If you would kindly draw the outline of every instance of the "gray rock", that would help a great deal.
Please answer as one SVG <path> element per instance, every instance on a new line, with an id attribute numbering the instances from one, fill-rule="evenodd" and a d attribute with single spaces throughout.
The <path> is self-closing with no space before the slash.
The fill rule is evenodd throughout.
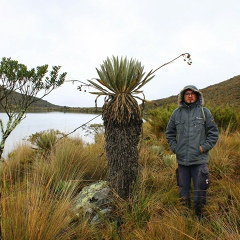
<path id="1" fill-rule="evenodd" d="M 89 217 L 91 221 L 91 223 L 96 224 L 100 223 L 103 218 L 109 216 L 109 215 L 112 210 L 110 206 L 112 199 L 111 190 L 106 181 L 99 181 L 83 188 L 76 198 L 74 209 L 75 214 L 79 217 L 80 213 L 84 215 Z"/>
<path id="2" fill-rule="evenodd" d="M 101 224 L 103 220 L 104 219 L 109 216 L 110 216 L 110 215 L 112 211 L 112 209 L 111 208 L 108 208 L 101 210 L 95 215 L 94 216 L 91 221 L 91 224 L 97 225 L 95 224 Z"/>

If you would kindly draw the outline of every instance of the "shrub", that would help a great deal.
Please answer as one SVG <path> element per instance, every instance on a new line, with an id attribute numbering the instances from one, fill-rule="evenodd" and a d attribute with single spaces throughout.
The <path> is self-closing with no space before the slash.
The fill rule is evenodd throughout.
<path id="1" fill-rule="evenodd" d="M 218 106 L 216 107 L 209 107 L 209 108 L 211 111 L 215 121 L 218 127 L 221 131 L 224 131 L 233 132 L 240 128 L 240 113 L 233 108 L 228 105 L 227 104 L 225 108 L 223 107 Z"/>
<path id="2" fill-rule="evenodd" d="M 224 106 L 226 107 L 218 106 L 207 106 L 211 112 L 218 127 L 220 131 L 235 132 L 233 131 L 240 130 L 240 115 L 239 111 L 233 108 L 228 105 Z M 169 120 L 172 114 L 172 113 L 177 106 L 176 104 L 172 104 L 165 107 L 159 107 L 153 110 L 149 110 L 149 111 L 144 118 L 146 121 L 150 126 L 151 133 L 153 133 L 159 140 L 161 137 L 161 133 L 164 133 Z"/>
<path id="3" fill-rule="evenodd" d="M 83 130 L 85 130 L 87 136 L 92 135 L 93 135 L 95 142 L 99 141 L 98 140 L 103 138 L 104 131 L 104 127 L 103 124 L 92 124 L 84 126 L 83 125 Z"/>
<path id="4" fill-rule="evenodd" d="M 152 131 L 156 136 L 159 140 L 161 132 L 165 132 L 166 127 L 169 121 L 171 115 L 174 110 L 177 106 L 176 104 L 172 104 L 165 107 L 159 107 L 153 110 L 150 110 L 146 116 L 143 118 L 151 125 L 151 129 Z"/>
<path id="5" fill-rule="evenodd" d="M 36 133 L 31 135 L 27 140 L 35 146 L 40 150 L 42 150 L 47 153 L 49 153 L 55 145 L 59 139 L 63 137 L 64 135 L 64 133 L 63 133 L 58 130 L 55 130 L 51 129 L 46 131 L 36 132 Z"/>

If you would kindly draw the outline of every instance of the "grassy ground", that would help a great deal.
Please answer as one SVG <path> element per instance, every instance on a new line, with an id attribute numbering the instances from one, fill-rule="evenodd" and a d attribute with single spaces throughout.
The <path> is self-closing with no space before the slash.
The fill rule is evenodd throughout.
<path id="1" fill-rule="evenodd" d="M 103 138 L 99 136 L 94 144 L 88 145 L 84 144 L 81 139 L 65 139 L 58 142 L 54 148 L 47 152 L 33 150 L 29 145 L 20 146 L 10 154 L 9 159 L 1 163 L 1 235 L 4 240 L 26 239 L 30 240 L 77 239 L 134 239 L 145 240 L 164 239 L 168 240 L 175 239 L 181 240 L 186 239 L 240 239 L 240 162 L 240 133 L 221 133 L 219 141 L 211 153 L 209 166 L 211 177 L 211 185 L 208 196 L 208 204 L 205 210 L 206 218 L 200 222 L 191 210 L 187 218 L 184 214 L 185 210 L 180 204 L 175 175 L 176 165 L 175 159 L 169 149 L 163 136 L 156 140 L 146 128 L 139 147 L 140 154 L 139 165 L 139 178 L 136 184 L 134 196 L 130 201 L 116 200 L 116 207 L 111 219 L 105 219 L 101 225 L 95 226 L 91 225 L 86 217 L 81 216 L 77 219 L 73 216 L 71 211 L 76 194 L 85 186 L 100 179 L 106 179 L 107 173 L 107 160 L 105 155 Z"/>

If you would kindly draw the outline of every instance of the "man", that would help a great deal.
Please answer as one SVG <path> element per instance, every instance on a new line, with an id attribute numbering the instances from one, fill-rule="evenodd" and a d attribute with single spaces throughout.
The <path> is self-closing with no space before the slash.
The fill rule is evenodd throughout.
<path id="1" fill-rule="evenodd" d="M 178 97 L 179 106 L 172 114 L 166 130 L 166 137 L 171 149 L 176 155 L 178 165 L 177 174 L 177 179 L 180 192 L 180 196 L 185 206 L 190 207 L 191 203 L 190 192 L 191 180 L 193 180 L 194 190 L 194 206 L 196 215 L 200 218 L 202 217 L 202 209 L 206 202 L 207 189 L 209 188 L 209 177 L 208 162 L 209 152 L 217 142 L 219 133 L 211 113 L 208 108 L 203 108 L 204 101 L 202 93 L 193 85 L 188 85 L 182 89 Z"/>

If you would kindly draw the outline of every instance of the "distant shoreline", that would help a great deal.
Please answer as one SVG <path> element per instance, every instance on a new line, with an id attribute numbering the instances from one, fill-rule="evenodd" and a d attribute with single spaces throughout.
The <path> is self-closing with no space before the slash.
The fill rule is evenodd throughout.
<path id="1" fill-rule="evenodd" d="M 71 112 L 82 113 L 97 114 L 101 114 L 102 112 L 102 108 L 97 107 L 99 108 L 93 107 L 89 108 L 71 107 L 67 107 L 63 106 L 65 107 L 29 107 L 27 111 L 28 112 Z M 6 112 L 1 108 L 0 108 L 0 112 Z"/>

